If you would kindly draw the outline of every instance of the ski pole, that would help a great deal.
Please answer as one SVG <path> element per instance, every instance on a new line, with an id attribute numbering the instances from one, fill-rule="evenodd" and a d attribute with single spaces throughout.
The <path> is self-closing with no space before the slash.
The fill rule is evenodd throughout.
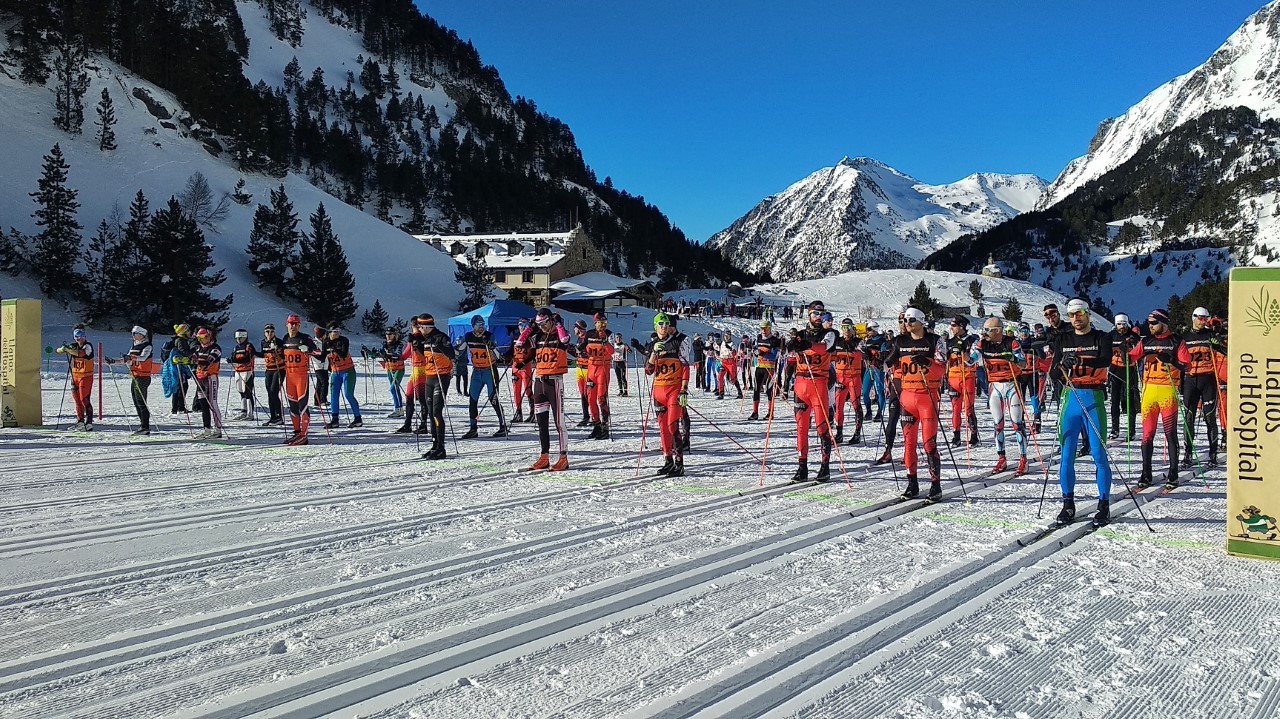
<path id="1" fill-rule="evenodd" d="M 847 473 L 838 444 L 834 440 L 831 427 L 830 419 L 827 415 L 827 397 L 822 395 L 821 399 L 820 411 L 827 429 L 826 437 L 819 436 L 820 442 L 825 440 L 831 442 L 831 446 L 835 451 L 840 468 L 848 488 L 852 490 L 852 485 Z M 806 363 L 805 366 L 811 383 L 817 384 L 812 371 L 812 367 L 810 363 Z"/>
<path id="2" fill-rule="evenodd" d="M 1173 385 L 1172 368 L 1166 364 L 1164 369 L 1174 395 L 1177 411 L 1186 434 L 1187 448 L 1192 457 L 1196 467 L 1206 488 L 1210 487 L 1206 478 L 1206 471 L 1201 462 L 1194 444 L 1195 431 L 1189 412 L 1183 403 L 1178 389 Z"/>
<path id="3" fill-rule="evenodd" d="M 1078 390 L 1067 373 L 1063 372 L 1064 381 L 1080 409 L 1083 417 L 1090 430 L 1096 437 L 1100 436 L 1100 432 L 1091 415 L 1079 397 Z M 1141 508 L 1141 504 L 1132 490 L 1123 472 L 1116 468 L 1114 473 L 1119 476 L 1143 521 L 1151 532 L 1156 533 Z M 1110 455 L 1105 442 L 1101 442 L 1101 448 L 1109 464 L 1115 464 Z M 1075 458 L 1070 458 L 1073 463 Z"/>
<path id="4" fill-rule="evenodd" d="M 60 430 L 61 418 L 67 392 L 67 388 L 69 384 L 69 380 L 71 375 L 70 366 L 70 361 L 68 361 L 66 372 L 64 376 L 64 385 L 61 396 L 58 412 L 56 416 L 55 430 Z"/>
<path id="5" fill-rule="evenodd" d="M 683 408 L 691 411 L 718 431 L 727 439 L 742 450 L 754 460 L 759 461 L 762 460 L 749 450 L 718 425 L 702 413 L 691 406 L 687 406 Z"/>
<path id="6" fill-rule="evenodd" d="M 940 387 L 937 395 L 934 395 L 929 385 L 927 374 L 922 366 L 918 371 L 925 388 L 926 394 L 932 402 L 935 413 L 935 418 L 939 416 L 940 392 Z M 952 463 L 962 490 L 963 495 L 967 501 L 969 500 L 965 486 L 949 443 L 945 443 Z M 920 431 L 923 435 L 924 428 L 923 421 L 918 419 L 920 423 Z M 935 444 L 934 451 L 936 452 L 937 439 L 935 433 Z M 939 467 L 939 480 L 941 473 Z M 917 430 L 912 429 L 913 432 Z"/>
<path id="7" fill-rule="evenodd" d="M 639 477 L 643 453 L 646 447 L 647 428 L 649 423 L 650 412 L 656 399 L 652 398 L 647 406 L 644 415 L 644 420 L 642 427 L 639 450 L 637 456 L 637 460 L 635 477 Z"/>
<path id="8" fill-rule="evenodd" d="M 114 370 L 114 366 L 111 366 L 109 371 L 112 376 L 112 383 L 122 407 L 122 412 L 126 418 L 126 423 L 132 433 L 133 427 L 131 422 L 128 417 L 127 410 L 127 406 L 124 401 L 118 385 L 117 376 Z M 111 365 L 114 363 L 108 362 L 107 363 L 104 357 L 104 363 Z"/>

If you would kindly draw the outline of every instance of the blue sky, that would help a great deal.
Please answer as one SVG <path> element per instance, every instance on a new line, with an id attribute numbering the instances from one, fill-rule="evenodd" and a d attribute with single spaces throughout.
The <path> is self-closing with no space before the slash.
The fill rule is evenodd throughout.
<path id="1" fill-rule="evenodd" d="M 1259 0 L 971 0 L 887 2 L 862 1 L 652 0 L 415 0 L 421 9 L 477 46 L 483 61 L 496 67 L 512 95 L 523 95 L 571 127 L 587 162 L 599 176 L 653 203 L 693 239 L 701 242 L 747 212 L 761 199 L 846 156 L 872 156 L 926 183 L 951 182 L 974 172 L 1030 172 L 1052 180 L 1068 161 L 1083 154 L 1101 119 L 1120 114 L 1159 85 L 1199 65 L 1262 4 Z"/>

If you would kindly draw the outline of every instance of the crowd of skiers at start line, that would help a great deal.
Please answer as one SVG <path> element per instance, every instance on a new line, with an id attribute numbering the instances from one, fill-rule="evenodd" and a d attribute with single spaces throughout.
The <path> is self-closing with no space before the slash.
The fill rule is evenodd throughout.
<path id="1" fill-rule="evenodd" d="M 643 358 L 664 459 L 661 474 L 682 475 L 689 431 L 689 383 L 722 399 L 727 383 L 753 390 L 751 421 L 759 420 L 762 394 L 770 421 L 778 398 L 791 403 L 796 420 L 798 465 L 793 481 L 808 481 L 810 426 L 819 438 L 821 459 L 814 481 L 829 481 L 831 452 L 843 441 L 847 404 L 853 408 L 851 444 L 861 443 L 864 418 L 881 423 L 886 446 L 877 463 L 890 463 L 898 429 L 902 428 L 908 497 L 919 496 L 919 454 L 924 453 L 931 499 L 941 495 L 941 460 L 937 440 L 943 389 L 950 400 L 952 445 L 960 445 L 963 428 L 971 446 L 978 443 L 977 397 L 984 394 L 998 454 L 994 472 L 1006 471 L 1006 433 L 1018 444 L 1017 474 L 1027 472 L 1029 438 L 1034 446 L 1045 404 L 1054 396 L 1059 406 L 1059 478 L 1064 498 L 1063 515 L 1074 514 L 1075 456 L 1093 455 L 1102 516 L 1106 515 L 1112 480 L 1104 438 L 1118 439 L 1120 415 L 1128 418 L 1128 439 L 1133 440 L 1135 419 L 1141 412 L 1143 470 L 1138 487 L 1151 485 L 1156 428 L 1163 427 L 1170 465 L 1165 485 L 1178 485 L 1180 433 L 1186 432 L 1184 464 L 1193 461 L 1194 413 L 1203 412 L 1208 435 L 1208 465 L 1217 464 L 1219 422 L 1224 420 L 1225 336 L 1221 322 L 1199 307 L 1193 313 L 1189 333 L 1174 334 L 1166 310 L 1156 309 L 1137 325 L 1121 314 L 1112 333 L 1093 328 L 1088 303 L 1077 298 L 1068 303 L 1065 321 L 1054 303 L 1043 307 L 1046 324 L 1007 326 L 990 316 L 976 335 L 962 316 L 935 335 L 918 308 L 901 312 L 897 333 L 845 318 L 839 326 L 820 300 L 807 305 L 808 323 L 780 336 L 766 315 L 755 338 L 734 343 L 731 334 L 688 337 L 678 330 L 676 316 L 658 313 L 648 344 L 610 332 L 606 315 L 597 312 L 592 329 L 579 320 L 569 332 L 557 312 L 541 307 L 532 319 L 521 319 L 512 342 L 499 348 L 481 316 L 472 318 L 472 331 L 453 343 L 427 313 L 413 318 L 407 338 L 391 327 L 381 347 L 359 347 L 360 355 L 379 362 L 395 405 L 391 416 L 405 420 L 395 432 L 429 434 L 433 442 L 424 459 L 445 458 L 444 402 L 453 376 L 470 401 L 470 427 L 461 439 L 477 437 L 481 393 L 494 410 L 500 437 L 510 432 L 498 393 L 502 374 L 510 371 L 516 421 L 537 423 L 541 451 L 530 469 L 568 469 L 563 397 L 564 376 L 573 368 L 582 402 L 582 426 L 593 427 L 589 439 L 609 439 L 609 384 L 616 379 L 620 396 L 628 393 L 627 367 L 631 351 Z M 363 427 L 352 349 L 341 328 L 317 328 L 305 335 L 298 315 L 289 315 L 283 336 L 269 323 L 256 346 L 243 328 L 235 331 L 235 346 L 227 355 L 242 403 L 233 421 L 255 417 L 254 362 L 263 359 L 269 416 L 263 426 L 290 424 L 286 444 L 307 444 L 311 401 L 328 411 L 327 428 L 337 428 L 343 399 L 351 415 L 348 427 Z M 157 367 L 174 413 L 186 413 L 187 397 L 203 421 L 202 439 L 223 436 L 217 386 L 224 353 L 211 330 L 179 324 L 156 356 L 145 328 L 133 327 L 133 345 L 125 356 L 104 362 L 128 364 L 140 435 L 151 433 L 147 390 Z M 69 378 L 80 430 L 92 430 L 91 394 L 94 354 L 83 327 L 75 327 L 72 342 L 57 349 L 70 357 Z M 555 425 L 558 457 L 551 461 L 551 425 Z M 1108 433 L 1105 399 L 1111 397 L 1111 429 Z"/>

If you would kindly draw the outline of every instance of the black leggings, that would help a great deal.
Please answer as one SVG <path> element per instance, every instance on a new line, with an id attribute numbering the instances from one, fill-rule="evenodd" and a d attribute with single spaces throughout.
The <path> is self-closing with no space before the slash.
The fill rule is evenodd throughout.
<path id="1" fill-rule="evenodd" d="M 149 386 L 151 382 L 151 377 L 147 376 L 143 377 L 133 376 L 131 386 L 131 396 L 139 418 L 141 429 L 149 430 L 150 426 L 150 413 L 147 403 L 147 394 Z"/>
<path id="2" fill-rule="evenodd" d="M 1194 437 L 1194 427 L 1197 409 L 1202 409 L 1206 428 L 1208 444 L 1211 453 L 1216 454 L 1218 443 L 1218 413 L 1219 389 L 1216 374 L 1186 375 L 1183 381 L 1182 404 L 1186 412 L 1185 423 L 1187 446 L 1191 448 Z"/>
<path id="3" fill-rule="evenodd" d="M 283 419 L 283 410 L 281 400 L 281 392 L 284 380 L 284 370 L 267 370 L 265 373 L 265 383 L 269 408 L 270 420 Z"/>
<path id="4" fill-rule="evenodd" d="M 619 388 L 624 392 L 628 390 L 627 375 L 627 364 L 620 362 L 614 362 L 613 367 L 616 379 L 617 379 Z"/>
<path id="5" fill-rule="evenodd" d="M 563 410 L 563 375 L 551 375 L 549 376 L 535 376 L 533 384 L 533 396 L 542 454 L 550 454 L 550 424 L 553 416 L 558 436 L 559 454 L 565 454 L 567 449 Z"/>

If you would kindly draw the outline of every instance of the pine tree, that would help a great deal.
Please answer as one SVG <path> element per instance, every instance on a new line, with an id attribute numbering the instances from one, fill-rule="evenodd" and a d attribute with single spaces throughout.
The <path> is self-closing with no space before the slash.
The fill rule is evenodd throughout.
<path id="1" fill-rule="evenodd" d="M 298 59 L 295 55 L 286 66 L 283 71 L 284 85 L 284 90 L 289 93 L 295 92 L 301 87 L 304 80 Z"/>
<path id="2" fill-rule="evenodd" d="M 0 271 L 13 275 L 17 275 L 25 263 L 25 238 L 22 233 L 11 228 L 10 232 L 7 234 L 0 230 Z"/>
<path id="3" fill-rule="evenodd" d="M 148 199 L 140 189 L 130 204 L 127 221 L 119 223 L 118 234 L 119 240 L 109 258 L 107 271 L 116 278 L 115 284 L 120 290 L 114 307 L 119 317 L 145 317 L 148 298 L 146 289 L 151 286 L 152 275 L 144 253 L 151 218 Z"/>
<path id="4" fill-rule="evenodd" d="M 1023 312 L 1017 298 L 1010 298 L 1004 307 L 1002 313 L 1005 319 L 1012 322 L 1017 322 L 1022 320 Z"/>
<path id="5" fill-rule="evenodd" d="M 116 136 L 113 129 L 117 120 L 114 112 L 114 108 L 109 91 L 104 87 L 101 94 L 101 99 L 97 106 L 97 119 L 94 124 L 98 127 L 98 144 L 101 151 L 111 151 L 117 149 Z"/>
<path id="6" fill-rule="evenodd" d="M 48 63 L 46 34 L 52 26 L 52 9 L 50 4 L 41 2 L 28 2 L 18 6 L 17 10 L 21 20 L 10 29 L 10 40 L 15 49 L 16 58 L 19 68 L 19 79 L 28 84 L 43 84 L 48 81 L 50 70 Z"/>
<path id="7" fill-rule="evenodd" d="M 253 195 L 246 192 L 246 182 L 244 178 L 240 178 L 234 187 L 231 198 L 235 203 L 242 205 L 247 205 L 252 199 Z"/>
<path id="8" fill-rule="evenodd" d="M 233 297 L 215 298 L 209 291 L 225 282 L 225 271 L 211 272 L 215 266 L 212 257 L 212 249 L 197 225 L 182 208 L 176 197 L 171 197 L 166 206 L 152 216 L 145 236 L 142 255 L 156 277 L 148 286 L 149 303 L 146 318 L 150 326 L 167 327 L 182 321 L 216 328 L 226 324 Z"/>
<path id="9" fill-rule="evenodd" d="M 372 308 L 362 313 L 361 324 L 363 331 L 369 334 L 375 334 L 380 335 L 387 329 L 389 321 L 389 315 L 381 305 L 379 300 L 375 299 L 375 303 Z"/>
<path id="10" fill-rule="evenodd" d="M 332 227 L 329 217 L 322 202 L 310 217 L 311 232 L 302 234 L 296 270 L 299 282 L 294 283 L 294 294 L 306 315 L 326 327 L 339 326 L 354 316 L 358 308 L 353 293 L 355 283 L 344 251 Z"/>
<path id="11" fill-rule="evenodd" d="M 55 104 L 55 126 L 62 130 L 71 134 L 81 134 L 84 120 L 84 107 L 83 98 L 89 87 L 89 78 L 84 69 L 86 56 L 82 38 L 64 35 L 60 35 L 53 63 Z"/>
<path id="12" fill-rule="evenodd" d="M 117 309 L 115 305 L 119 292 L 116 283 L 119 279 L 112 271 L 111 265 L 113 258 L 118 255 L 119 230 L 104 219 L 100 223 L 94 235 L 90 238 L 84 257 L 86 271 L 85 276 L 83 300 L 89 321 L 98 321 L 112 317 Z"/>
<path id="13" fill-rule="evenodd" d="M 295 260 L 294 252 L 300 238 L 297 228 L 299 220 L 282 184 L 270 193 L 270 207 L 260 204 L 255 212 L 253 226 L 250 236 L 247 251 L 250 256 L 248 266 L 261 285 L 271 287 L 278 296 L 286 295 L 286 283 L 289 271 Z"/>
<path id="14" fill-rule="evenodd" d="M 70 294 L 79 286 L 81 278 L 76 268 L 80 253 L 82 227 L 75 217 L 79 207 L 76 190 L 67 187 L 69 169 L 59 145 L 55 144 L 49 154 L 45 157 L 37 192 L 29 193 L 39 207 L 32 213 L 37 225 L 43 229 L 35 236 L 32 264 L 42 292 L 50 297 Z"/>
<path id="15" fill-rule="evenodd" d="M 468 311 L 484 305 L 493 297 L 493 286 L 491 282 L 491 272 L 484 258 L 477 255 L 471 255 L 465 264 L 460 264 L 455 273 L 455 278 L 462 286 L 465 295 L 457 307 L 461 311 Z"/>
<path id="16" fill-rule="evenodd" d="M 939 309 L 939 303 L 932 298 L 931 292 L 923 279 L 918 285 L 913 296 L 909 301 L 910 306 L 921 310 L 929 319 L 936 319 L 936 314 Z"/>

